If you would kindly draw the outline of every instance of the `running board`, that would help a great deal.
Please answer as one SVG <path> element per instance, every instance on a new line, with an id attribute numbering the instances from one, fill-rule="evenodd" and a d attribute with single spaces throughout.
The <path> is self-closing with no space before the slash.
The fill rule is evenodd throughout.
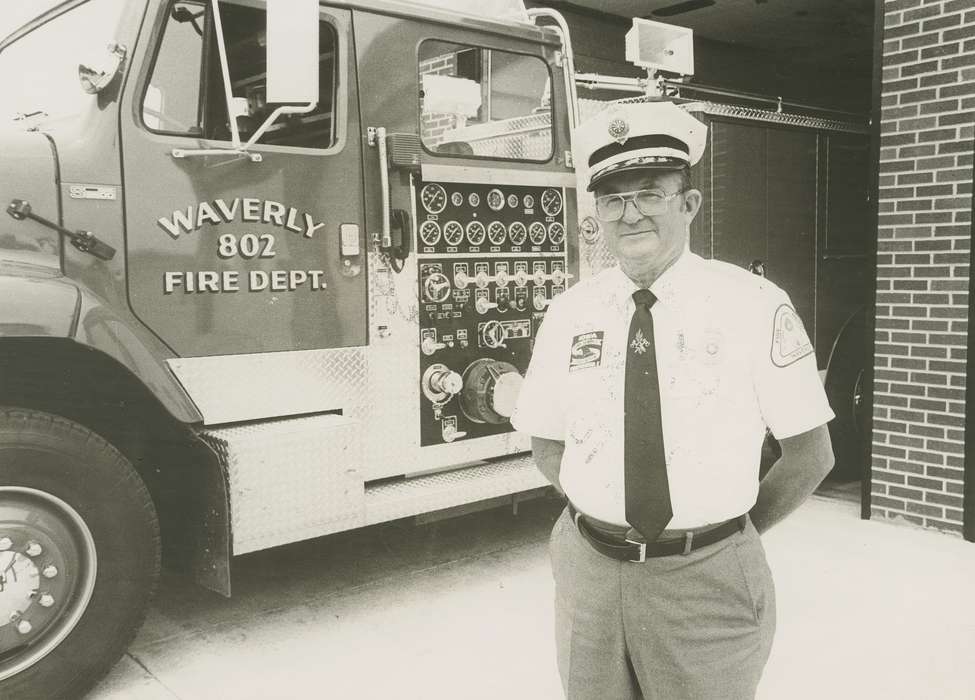
<path id="1" fill-rule="evenodd" d="M 418 477 L 365 485 L 365 524 L 373 524 L 436 511 L 546 486 L 550 483 L 537 469 L 531 455 L 521 455 Z"/>

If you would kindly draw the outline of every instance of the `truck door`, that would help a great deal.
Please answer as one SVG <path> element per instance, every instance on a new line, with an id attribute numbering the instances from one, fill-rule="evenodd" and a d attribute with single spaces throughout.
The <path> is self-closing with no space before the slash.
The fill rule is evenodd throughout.
<path id="1" fill-rule="evenodd" d="M 313 112 L 277 119 L 250 150 L 252 155 L 180 153 L 232 148 L 214 18 L 208 1 L 152 2 L 143 39 L 131 60 L 144 67 L 127 86 L 121 120 L 124 177 L 128 294 L 132 310 L 164 341 L 183 357 L 358 346 L 366 343 L 367 314 L 361 154 L 358 102 L 350 91 L 356 84 L 349 10 L 322 7 L 320 11 L 320 99 Z M 274 107 L 265 100 L 265 13 L 263 1 L 229 0 L 219 5 L 236 117 L 243 142 L 250 138 Z"/>

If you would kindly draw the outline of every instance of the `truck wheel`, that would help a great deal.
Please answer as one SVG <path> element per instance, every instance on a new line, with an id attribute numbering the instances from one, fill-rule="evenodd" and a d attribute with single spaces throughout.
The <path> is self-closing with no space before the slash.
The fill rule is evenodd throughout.
<path id="1" fill-rule="evenodd" d="M 867 438 L 865 431 L 866 419 L 871 409 L 863 401 L 863 378 L 870 360 L 870 348 L 865 339 L 865 312 L 861 310 L 847 321 L 834 344 L 829 360 L 824 388 L 836 417 L 829 425 L 836 462 L 831 477 L 841 480 L 854 480 L 863 478 L 862 453 L 863 441 Z"/>
<path id="2" fill-rule="evenodd" d="M 142 623 L 159 575 L 160 557 L 158 521 L 148 491 L 129 461 L 102 438 L 80 425 L 60 417 L 31 410 L 0 408 L 0 696 L 8 700 L 44 700 L 79 697 L 102 677 L 120 657 Z"/>

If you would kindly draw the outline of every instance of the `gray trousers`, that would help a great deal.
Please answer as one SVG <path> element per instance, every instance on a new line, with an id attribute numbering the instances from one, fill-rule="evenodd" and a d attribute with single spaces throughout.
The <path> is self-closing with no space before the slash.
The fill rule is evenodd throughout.
<path id="1" fill-rule="evenodd" d="M 558 666 L 567 699 L 575 700 L 752 700 L 771 649 L 775 626 L 774 587 L 758 533 L 750 522 L 744 531 L 685 555 L 652 558 L 643 563 L 619 562 L 596 552 L 579 532 L 565 510 L 553 529 L 550 546 L 556 594 L 555 611 Z"/>

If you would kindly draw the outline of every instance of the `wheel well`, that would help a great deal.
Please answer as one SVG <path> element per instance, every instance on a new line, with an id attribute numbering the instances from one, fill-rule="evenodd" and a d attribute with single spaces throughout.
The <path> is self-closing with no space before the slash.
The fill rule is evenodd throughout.
<path id="1" fill-rule="evenodd" d="M 197 555 L 203 542 L 205 550 L 224 550 L 203 530 L 214 525 L 214 507 L 224 515 L 215 519 L 226 521 L 226 492 L 220 467 L 214 454 L 196 435 L 191 426 L 174 419 L 138 378 L 110 356 L 67 339 L 37 338 L 0 339 L 0 404 L 33 409 L 65 417 L 98 433 L 130 460 L 149 490 L 159 516 L 165 564 L 171 568 L 186 569 L 198 567 Z"/>

